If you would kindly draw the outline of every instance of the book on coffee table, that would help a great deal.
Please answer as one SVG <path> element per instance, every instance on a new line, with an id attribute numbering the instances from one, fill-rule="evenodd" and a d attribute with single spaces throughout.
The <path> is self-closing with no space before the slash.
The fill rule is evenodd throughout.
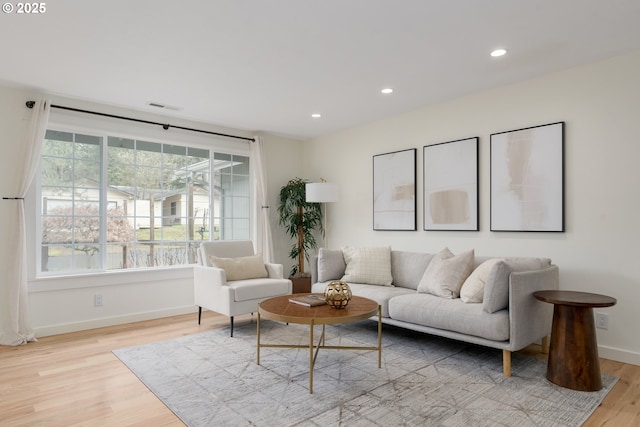
<path id="1" fill-rule="evenodd" d="M 305 295 L 301 296 L 293 297 L 289 298 L 290 302 L 306 306 L 317 306 L 326 304 L 326 301 L 324 297 L 319 295 Z"/>

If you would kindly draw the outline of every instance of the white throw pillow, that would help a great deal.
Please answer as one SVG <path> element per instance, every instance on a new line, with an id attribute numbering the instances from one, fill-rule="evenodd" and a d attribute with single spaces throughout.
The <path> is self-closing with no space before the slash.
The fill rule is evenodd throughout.
<path id="1" fill-rule="evenodd" d="M 222 258 L 211 255 L 209 259 L 213 266 L 219 268 L 224 269 L 227 281 L 232 281 L 259 278 L 264 278 L 268 277 L 268 273 L 266 269 L 262 255 L 258 254 L 256 255 L 243 257 L 229 258 Z"/>
<path id="2" fill-rule="evenodd" d="M 391 249 L 389 246 L 385 247 L 353 247 L 347 246 L 342 248 L 344 259 L 346 264 L 345 273 L 341 280 L 347 282 L 386 286 L 392 286 L 393 279 L 391 273 Z"/>
<path id="3" fill-rule="evenodd" d="M 497 263 L 491 272 L 486 283 L 483 301 L 483 310 L 488 313 L 493 313 L 507 308 L 509 304 L 509 289 L 510 273 L 515 270 L 506 258 L 504 261 Z"/>
<path id="4" fill-rule="evenodd" d="M 459 297 L 460 289 L 462 285 L 473 269 L 474 263 L 474 249 L 454 256 L 446 247 L 436 255 L 428 265 L 417 289 L 418 293 L 428 293 L 445 298 L 453 299 Z"/>
<path id="5" fill-rule="evenodd" d="M 489 313 L 493 313 L 507 308 L 509 304 L 509 282 L 511 272 L 517 272 L 542 269 L 551 265 L 551 260 L 548 258 L 542 258 L 517 257 L 513 258 L 505 258 L 504 263 L 497 263 L 495 274 L 491 273 L 485 287 L 485 291 L 483 305 L 483 310 Z"/>
<path id="6" fill-rule="evenodd" d="M 332 280 L 339 280 L 344 275 L 346 266 L 342 250 L 338 249 L 319 248 L 318 261 L 317 282 L 324 282 Z"/>
<path id="7" fill-rule="evenodd" d="M 464 303 L 482 303 L 483 301 L 485 286 L 493 270 L 498 262 L 502 262 L 502 260 L 498 258 L 494 258 L 486 261 L 479 265 L 469 276 L 464 282 L 460 291 L 460 297 Z"/>

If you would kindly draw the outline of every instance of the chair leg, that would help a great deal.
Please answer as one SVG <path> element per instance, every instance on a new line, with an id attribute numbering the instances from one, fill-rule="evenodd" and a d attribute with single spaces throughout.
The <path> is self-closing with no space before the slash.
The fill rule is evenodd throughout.
<path id="1" fill-rule="evenodd" d="M 234 322 L 234 318 L 232 315 L 230 318 L 230 336 L 233 337 Z"/>
<path id="2" fill-rule="evenodd" d="M 199 306 L 198 319 L 198 323 L 200 326 L 201 322 L 202 308 L 203 307 Z"/>

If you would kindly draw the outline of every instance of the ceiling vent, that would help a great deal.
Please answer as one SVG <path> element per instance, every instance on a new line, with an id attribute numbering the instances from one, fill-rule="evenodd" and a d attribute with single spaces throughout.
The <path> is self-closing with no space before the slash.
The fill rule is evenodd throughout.
<path id="1" fill-rule="evenodd" d="M 182 108 L 175 106 L 164 104 L 158 102 L 152 101 L 151 101 L 146 104 L 149 106 L 157 108 L 169 110 L 178 111 L 182 110 Z"/>

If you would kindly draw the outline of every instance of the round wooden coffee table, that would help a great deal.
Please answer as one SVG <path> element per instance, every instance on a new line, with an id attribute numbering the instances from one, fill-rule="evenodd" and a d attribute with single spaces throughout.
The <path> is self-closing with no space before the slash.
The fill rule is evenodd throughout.
<path id="1" fill-rule="evenodd" d="M 381 368 L 382 352 L 382 337 L 381 306 L 374 301 L 363 297 L 353 296 L 346 308 L 342 309 L 334 309 L 327 305 L 309 307 L 290 302 L 291 295 L 270 298 L 258 304 L 257 327 L 257 364 L 260 365 L 260 348 L 309 348 L 309 393 L 313 394 L 313 369 L 319 349 L 364 350 L 378 350 L 378 367 Z M 369 318 L 378 315 L 378 329 L 377 346 L 373 347 L 359 346 L 330 346 L 324 345 L 325 337 L 325 325 L 349 323 Z M 304 324 L 310 325 L 309 334 L 309 345 L 270 344 L 261 342 L 260 326 L 262 318 L 289 323 Z M 322 332 L 317 344 L 314 346 L 314 325 L 322 325 Z M 297 294 L 294 296 L 300 296 L 305 294 Z"/>
<path id="2" fill-rule="evenodd" d="M 547 371 L 547 378 L 553 383 L 570 389 L 582 391 L 596 391 L 602 389 L 602 384 L 593 311 L 593 307 L 609 307 L 616 304 L 616 299 L 608 296 L 584 292 L 549 290 L 533 292 L 534 297 L 541 301 L 554 304 L 554 309 L 551 338 Z"/>

